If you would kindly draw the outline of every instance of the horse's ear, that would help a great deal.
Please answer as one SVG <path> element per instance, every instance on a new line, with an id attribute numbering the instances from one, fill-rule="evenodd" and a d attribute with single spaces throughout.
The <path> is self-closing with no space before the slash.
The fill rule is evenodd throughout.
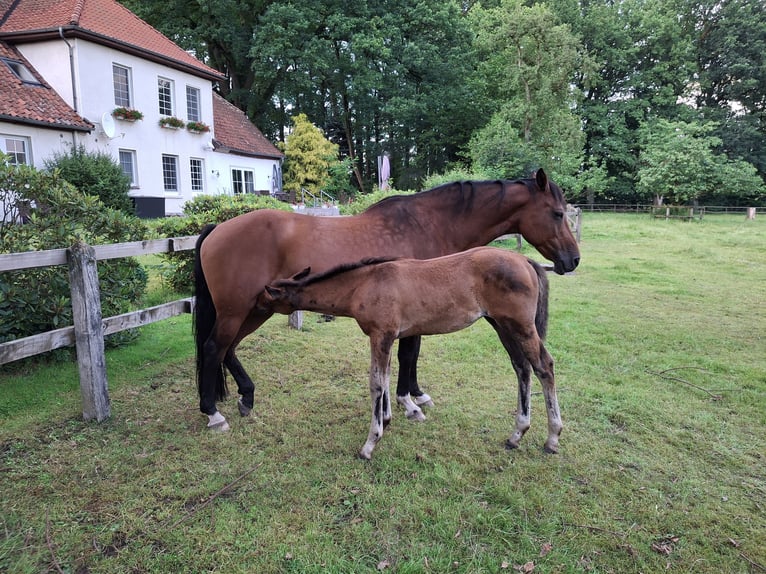
<path id="1" fill-rule="evenodd" d="M 535 176 L 536 182 L 538 186 L 542 191 L 546 191 L 548 188 L 548 179 L 542 167 L 536 171 Z"/>
<path id="2" fill-rule="evenodd" d="M 311 271 L 311 267 L 307 267 L 301 271 L 293 276 L 291 280 L 300 280 L 304 278 L 309 275 Z"/>

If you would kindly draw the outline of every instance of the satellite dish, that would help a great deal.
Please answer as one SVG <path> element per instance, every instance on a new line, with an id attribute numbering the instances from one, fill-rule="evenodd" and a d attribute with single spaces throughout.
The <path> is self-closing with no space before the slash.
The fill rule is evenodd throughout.
<path id="1" fill-rule="evenodd" d="M 104 134 L 109 138 L 114 138 L 116 131 L 115 123 L 112 115 L 108 112 L 104 112 L 101 117 L 101 127 Z"/>

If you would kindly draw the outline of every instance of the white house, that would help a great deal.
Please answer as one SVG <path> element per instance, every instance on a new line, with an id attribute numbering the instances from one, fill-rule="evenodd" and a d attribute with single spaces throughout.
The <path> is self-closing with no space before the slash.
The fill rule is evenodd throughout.
<path id="1" fill-rule="evenodd" d="M 80 145 L 111 154 L 132 180 L 131 193 L 140 216 L 153 217 L 181 213 L 183 204 L 198 194 L 281 193 L 281 152 L 247 119 L 246 115 L 213 91 L 217 83 L 227 81 L 221 73 L 205 65 L 114 0 L 0 0 L 0 151 L 10 154 L 12 161 L 41 167 L 49 157 Z M 122 118 L 114 111 L 118 108 L 140 111 L 144 118 L 133 122 Z M 180 129 L 161 128 L 160 120 L 179 119 Z M 208 131 L 192 131 L 189 122 L 201 123 Z"/>

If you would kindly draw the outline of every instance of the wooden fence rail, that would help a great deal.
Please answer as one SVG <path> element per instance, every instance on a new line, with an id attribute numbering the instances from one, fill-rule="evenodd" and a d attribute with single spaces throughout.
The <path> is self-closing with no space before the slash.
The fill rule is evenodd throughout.
<path id="1" fill-rule="evenodd" d="M 102 421 L 110 416 L 104 345 L 104 336 L 192 311 L 193 299 L 188 298 L 104 319 L 101 315 L 100 296 L 96 263 L 99 260 L 189 250 L 194 248 L 197 236 L 144 241 L 98 246 L 76 243 L 71 248 L 0 255 L 0 272 L 64 264 L 68 265 L 73 312 L 73 326 L 68 327 L 0 344 L 0 365 L 69 345 L 76 345 L 84 419 Z"/>

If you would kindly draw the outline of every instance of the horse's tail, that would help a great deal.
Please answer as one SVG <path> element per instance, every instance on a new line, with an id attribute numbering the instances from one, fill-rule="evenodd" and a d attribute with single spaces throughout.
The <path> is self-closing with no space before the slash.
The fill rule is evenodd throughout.
<path id="1" fill-rule="evenodd" d="M 539 338 L 544 341 L 547 333 L 549 294 L 549 285 L 546 271 L 541 265 L 531 260 L 528 260 L 536 272 L 538 279 L 538 296 L 535 323 Z"/>
<path id="2" fill-rule="evenodd" d="M 217 314 L 201 264 L 200 249 L 203 241 L 215 228 L 215 224 L 209 224 L 203 228 L 197 240 L 195 248 L 194 271 L 194 293 L 195 297 L 193 330 L 196 346 L 196 375 L 198 390 L 201 398 L 203 391 L 203 384 L 211 384 L 211 380 L 206 382 L 202 376 L 205 364 L 204 346 L 211 334 L 215 325 Z M 219 364 L 214 383 L 216 387 L 216 400 L 222 400 L 228 393 L 223 364 Z"/>

